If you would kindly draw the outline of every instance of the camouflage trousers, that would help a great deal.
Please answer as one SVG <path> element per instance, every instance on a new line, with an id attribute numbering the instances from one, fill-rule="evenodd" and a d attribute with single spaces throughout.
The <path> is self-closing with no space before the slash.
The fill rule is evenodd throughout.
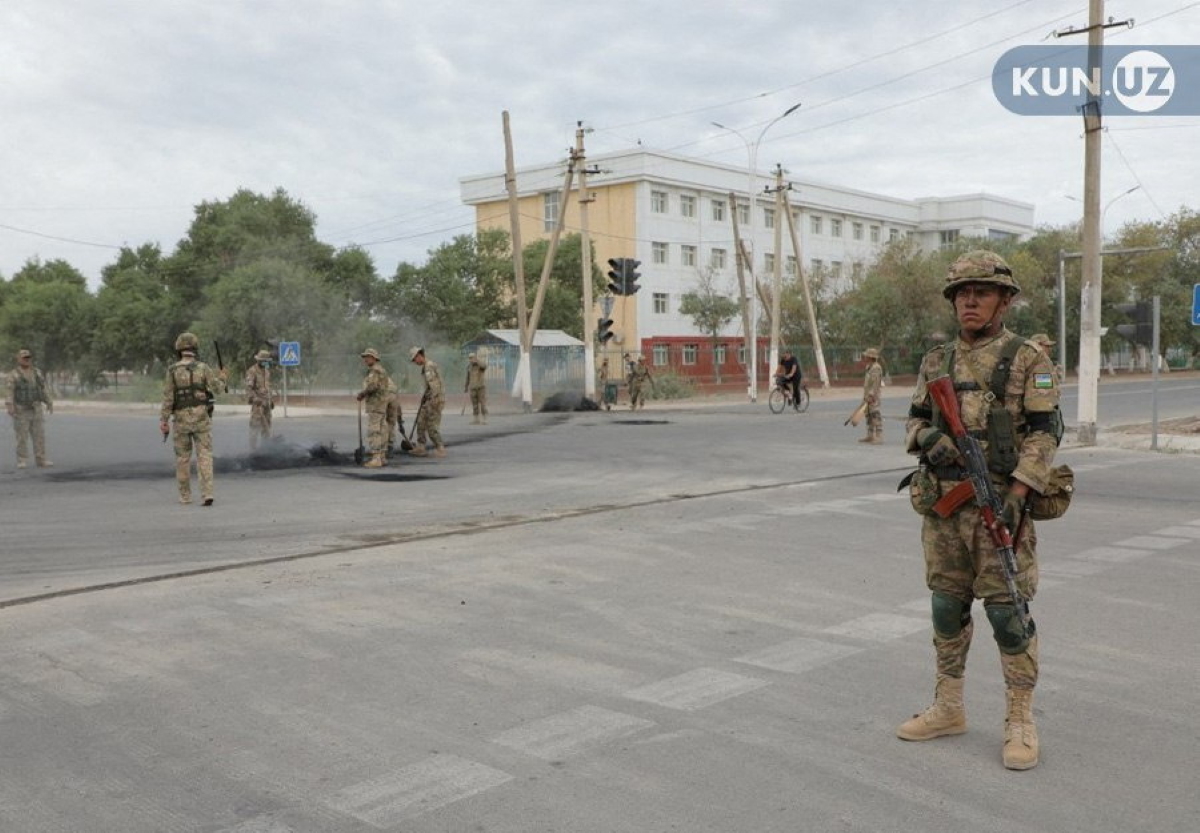
<path id="1" fill-rule="evenodd" d="M 16 407 L 12 418 L 16 444 L 16 454 L 18 462 L 27 463 L 29 454 L 28 445 L 32 444 L 34 457 L 37 464 L 41 464 L 46 460 L 44 425 L 44 415 L 40 406 L 32 407 Z"/>
<path id="2" fill-rule="evenodd" d="M 487 402 L 487 391 L 486 387 L 478 387 L 469 389 L 470 400 L 472 407 L 473 415 L 477 417 L 488 415 Z"/>
<path id="3" fill-rule="evenodd" d="M 386 408 L 385 410 L 368 410 L 366 414 L 368 421 L 368 426 L 366 442 L 366 449 L 371 455 L 387 453 L 391 431 L 391 426 L 388 421 Z"/>
<path id="4" fill-rule="evenodd" d="M 444 401 L 444 397 L 430 397 L 421 408 L 416 422 L 416 442 L 421 445 L 431 442 L 436 446 L 441 447 L 443 443 L 440 431 L 440 426 Z"/>
<path id="5" fill-rule="evenodd" d="M 395 436 L 398 429 L 403 434 L 402 424 L 403 416 L 399 394 L 392 395 L 388 400 L 385 415 L 386 449 L 390 453 L 395 444 Z"/>
<path id="6" fill-rule="evenodd" d="M 866 412 L 866 427 L 869 435 L 882 435 L 883 427 L 882 413 L 879 403 L 868 404 Z"/>
<path id="7" fill-rule="evenodd" d="M 176 417 L 173 434 L 176 459 L 176 477 L 181 500 L 191 500 L 191 461 L 194 451 L 201 494 L 204 500 L 213 497 L 214 486 L 213 469 L 213 449 L 211 429 L 211 421 L 206 418 L 195 423 Z"/>
<path id="8" fill-rule="evenodd" d="M 269 404 L 261 404 L 255 403 L 250 406 L 249 435 L 249 443 L 252 451 L 256 448 L 260 440 L 269 440 L 272 432 L 272 410 Z"/>
<path id="9" fill-rule="evenodd" d="M 630 382 L 628 386 L 629 392 L 631 410 L 640 406 L 644 408 L 645 398 L 644 385 L 637 382 Z"/>
<path id="10" fill-rule="evenodd" d="M 999 560 L 987 531 L 982 524 L 977 508 L 972 505 L 964 507 L 947 520 L 931 514 L 923 517 L 922 534 L 927 586 L 931 591 L 957 598 L 969 607 L 977 598 L 987 605 L 1011 603 Z M 1017 570 L 1016 588 L 1028 601 L 1036 594 L 1038 578 L 1036 551 L 1036 533 L 1033 522 L 1027 519 L 1016 549 Z M 934 635 L 933 642 L 937 656 L 938 675 L 943 676 L 962 677 L 973 630 L 969 622 L 957 636 L 949 638 Z M 1021 654 L 1000 654 L 1002 670 L 1007 687 L 1032 690 L 1038 679 L 1037 636 Z M 943 493 L 958 484 L 943 482 Z"/>

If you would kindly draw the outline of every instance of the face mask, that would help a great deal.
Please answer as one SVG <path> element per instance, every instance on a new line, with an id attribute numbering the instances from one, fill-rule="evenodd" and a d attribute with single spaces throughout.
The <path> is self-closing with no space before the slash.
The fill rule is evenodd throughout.
<path id="1" fill-rule="evenodd" d="M 259 366 L 265 368 L 269 368 L 271 362 L 267 361 L 261 361 L 263 362 L 259 362 Z"/>

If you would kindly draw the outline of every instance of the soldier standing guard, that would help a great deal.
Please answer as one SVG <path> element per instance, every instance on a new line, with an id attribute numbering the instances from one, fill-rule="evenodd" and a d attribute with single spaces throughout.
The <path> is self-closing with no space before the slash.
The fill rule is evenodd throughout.
<path id="1" fill-rule="evenodd" d="M 964 426 L 983 445 L 991 475 L 1003 501 L 1003 521 L 1013 535 L 1017 573 L 1014 578 L 1017 591 L 1028 601 L 1037 591 L 1038 571 L 1033 524 L 1023 512 L 1030 492 L 1045 492 L 1061 433 L 1058 386 L 1051 363 L 1043 350 L 1003 327 L 1003 318 L 1019 289 L 1006 262 L 992 251 L 971 251 L 956 260 L 949 269 L 943 294 L 953 305 L 960 329 L 957 340 L 934 348 L 922 360 L 907 422 L 907 451 L 920 455 L 922 466 L 914 480 L 913 504 L 923 514 L 922 537 L 927 585 L 932 593 L 933 643 L 936 655 L 936 685 L 933 705 L 897 728 L 899 738 L 919 742 L 967 730 L 963 694 L 965 664 L 973 633 L 972 602 L 981 598 L 999 650 L 1007 702 L 1002 759 L 1006 769 L 1025 770 L 1038 765 L 1039 742 L 1032 711 L 1032 696 L 1038 677 L 1038 640 L 1032 618 L 1026 627 L 1008 590 L 999 557 L 973 499 L 955 506 L 933 506 L 917 499 L 924 489 L 934 501 L 952 492 L 966 477 L 963 459 L 929 393 L 928 382 L 945 375 L 951 378 Z"/>
<path id="2" fill-rule="evenodd" d="M 438 457 L 445 457 L 445 449 L 440 432 L 440 423 L 445 400 L 444 386 L 438 366 L 432 361 L 426 358 L 423 347 L 414 346 L 410 350 L 410 360 L 419 366 L 426 386 L 415 427 L 416 441 L 411 453 L 418 456 L 426 454 L 426 443 L 432 441 L 435 447 L 434 454 Z"/>
<path id="3" fill-rule="evenodd" d="M 645 356 L 638 356 L 629 377 L 630 410 L 644 409 L 647 386 L 654 387 L 654 379 L 645 361 Z"/>
<path id="4" fill-rule="evenodd" d="M 32 363 L 33 354 L 26 348 L 17 353 L 17 365 L 8 376 L 6 411 L 13 421 L 16 443 L 17 467 L 22 470 L 28 466 L 28 443 L 32 441 L 35 462 L 38 467 L 49 467 L 54 464 L 46 457 L 43 408 L 47 414 L 53 413 L 53 404 L 48 385 L 44 376 Z"/>
<path id="5" fill-rule="evenodd" d="M 197 359 L 198 338 L 193 334 L 186 332 L 179 335 L 173 346 L 179 359 L 167 372 L 164 382 L 160 419 L 160 430 L 165 440 L 174 421 L 174 447 L 176 458 L 176 472 L 180 504 L 191 504 L 191 460 L 194 449 L 204 507 L 214 503 L 213 464 L 211 424 L 212 410 L 216 395 L 225 391 L 226 370 L 215 372 L 206 364 Z"/>
<path id="6" fill-rule="evenodd" d="M 391 380 L 381 362 L 379 352 L 370 348 L 363 351 L 360 355 L 368 369 L 362 388 L 356 396 L 357 401 L 364 402 L 368 418 L 368 434 L 367 445 L 371 456 L 363 467 L 374 468 L 383 467 L 386 463 L 387 440 L 389 431 L 386 425 L 388 401 L 391 397 Z"/>
<path id="7" fill-rule="evenodd" d="M 866 406 L 866 421 L 867 435 L 858 442 L 876 444 L 882 443 L 882 432 L 881 397 L 883 370 L 879 361 L 880 355 L 879 351 L 873 347 L 863 352 L 863 357 L 870 362 L 865 373 L 863 392 L 863 401 Z"/>
<path id="8" fill-rule="evenodd" d="M 486 372 L 487 366 L 485 360 L 478 357 L 476 353 L 469 353 L 468 358 L 467 372 L 464 390 L 469 393 L 473 414 L 473 424 L 487 424 L 488 411 L 487 406 Z"/>
<path id="9" fill-rule="evenodd" d="M 272 433 L 272 413 L 274 405 L 270 379 L 271 352 L 260 350 L 254 355 L 254 362 L 246 372 L 244 382 L 246 397 L 250 407 L 249 436 L 249 446 L 252 453 L 257 447 L 260 440 L 269 440 Z"/>

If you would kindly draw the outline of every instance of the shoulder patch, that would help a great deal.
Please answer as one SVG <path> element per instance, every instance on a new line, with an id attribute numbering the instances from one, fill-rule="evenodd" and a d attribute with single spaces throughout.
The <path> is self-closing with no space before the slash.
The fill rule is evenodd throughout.
<path id="1" fill-rule="evenodd" d="M 1034 373 L 1034 387 L 1037 389 L 1051 389 L 1054 387 L 1053 374 L 1049 373 Z"/>

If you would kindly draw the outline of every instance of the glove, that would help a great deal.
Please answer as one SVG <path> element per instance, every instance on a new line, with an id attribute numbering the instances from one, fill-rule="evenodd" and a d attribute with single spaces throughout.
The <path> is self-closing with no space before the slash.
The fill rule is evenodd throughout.
<path id="1" fill-rule="evenodd" d="M 962 461 L 958 449 L 953 440 L 941 431 L 935 428 L 926 428 L 920 430 L 917 435 L 917 441 L 930 465 L 937 467 L 951 464 Z"/>
<path id="2" fill-rule="evenodd" d="M 1013 491 L 1010 490 L 1004 499 L 1002 514 L 1004 522 L 1011 534 L 1015 534 L 1021 518 L 1024 512 L 1025 504 L 1025 497 L 1019 496 Z"/>

